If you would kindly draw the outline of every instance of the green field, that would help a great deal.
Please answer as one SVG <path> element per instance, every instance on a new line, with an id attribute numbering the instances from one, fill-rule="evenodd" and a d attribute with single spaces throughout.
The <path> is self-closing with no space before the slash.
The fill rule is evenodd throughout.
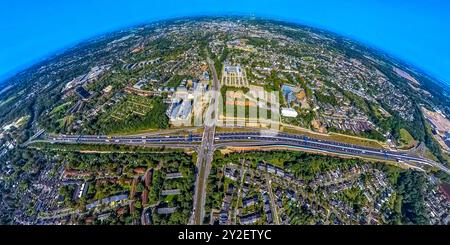
<path id="1" fill-rule="evenodd" d="M 414 147 L 417 143 L 411 135 L 406 129 L 402 128 L 400 130 L 400 148 L 406 149 Z"/>
<path id="2" fill-rule="evenodd" d="M 56 115 L 64 112 L 68 109 L 71 104 L 72 106 L 72 101 L 68 101 L 68 102 L 62 104 L 54 108 L 53 109 L 50 113 L 51 116 Z"/>

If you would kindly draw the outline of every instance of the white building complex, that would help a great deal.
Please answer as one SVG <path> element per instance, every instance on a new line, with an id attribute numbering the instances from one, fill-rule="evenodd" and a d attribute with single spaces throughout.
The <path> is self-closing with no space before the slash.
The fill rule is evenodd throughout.
<path id="1" fill-rule="evenodd" d="M 282 116 L 287 117 L 296 117 L 298 116 L 298 112 L 294 109 L 290 108 L 281 108 L 281 112 Z"/>
<path id="2" fill-rule="evenodd" d="M 198 81 L 193 81 L 189 82 L 183 81 L 182 83 L 176 90 L 171 97 L 172 97 L 170 104 L 166 112 L 166 114 L 169 118 L 172 124 L 177 125 L 190 125 L 192 117 L 193 110 L 201 110 L 203 106 L 203 101 L 202 99 L 204 94 L 207 89 L 207 85 Z M 199 113 L 201 112 L 197 111 L 195 112 Z"/>
<path id="3" fill-rule="evenodd" d="M 171 105 L 167 111 L 167 116 L 171 119 L 169 120 L 174 121 L 185 120 L 189 118 L 192 110 L 192 100 L 186 99 L 181 100 L 177 98 L 176 98 L 172 101 Z"/>

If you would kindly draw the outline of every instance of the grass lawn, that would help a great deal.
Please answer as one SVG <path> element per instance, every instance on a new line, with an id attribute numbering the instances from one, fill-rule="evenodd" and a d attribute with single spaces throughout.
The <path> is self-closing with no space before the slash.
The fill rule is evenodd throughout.
<path id="1" fill-rule="evenodd" d="M 408 131 L 403 128 L 401 128 L 400 131 L 400 144 L 401 142 L 400 148 L 404 149 L 408 149 L 414 147 L 417 143 Z"/>
<path id="2" fill-rule="evenodd" d="M 72 101 L 68 101 L 68 102 L 62 104 L 54 108 L 50 113 L 50 115 L 56 114 L 57 113 L 63 110 L 69 109 L 68 108 L 72 103 Z"/>
<path id="3" fill-rule="evenodd" d="M 170 203 L 171 203 L 176 195 L 167 195 L 164 200 L 165 202 Z"/>

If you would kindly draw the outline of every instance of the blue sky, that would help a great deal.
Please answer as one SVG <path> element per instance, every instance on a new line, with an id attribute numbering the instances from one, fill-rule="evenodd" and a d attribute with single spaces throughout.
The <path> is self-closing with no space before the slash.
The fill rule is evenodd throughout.
<path id="1" fill-rule="evenodd" d="M 450 1 L 442 0 L 347 0 L 343 1 L 319 0 L 312 1 L 262 0 L 229 0 L 225 1 L 215 0 L 172 0 L 159 1 L 129 0 L 90 0 L 65 1 L 45 0 L 2 0 L 0 4 L 0 80 L 12 72 L 19 70 L 58 50 L 72 45 L 82 40 L 102 33 L 145 22 L 180 16 L 234 14 L 252 14 L 264 17 L 282 19 L 309 25 L 333 31 L 379 48 L 417 66 L 437 78 L 450 83 Z"/>

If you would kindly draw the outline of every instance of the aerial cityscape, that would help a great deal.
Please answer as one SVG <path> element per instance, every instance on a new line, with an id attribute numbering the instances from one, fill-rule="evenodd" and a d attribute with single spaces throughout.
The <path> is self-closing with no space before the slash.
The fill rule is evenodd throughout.
<path id="1" fill-rule="evenodd" d="M 69 224 L 118 225 L 408 225 L 414 224 L 450 225 L 450 86 L 392 56 L 335 33 L 304 25 L 249 16 L 206 17 L 178 18 L 147 23 L 89 39 L 24 70 L 0 84 L 0 224 L 30 225 Z"/>

